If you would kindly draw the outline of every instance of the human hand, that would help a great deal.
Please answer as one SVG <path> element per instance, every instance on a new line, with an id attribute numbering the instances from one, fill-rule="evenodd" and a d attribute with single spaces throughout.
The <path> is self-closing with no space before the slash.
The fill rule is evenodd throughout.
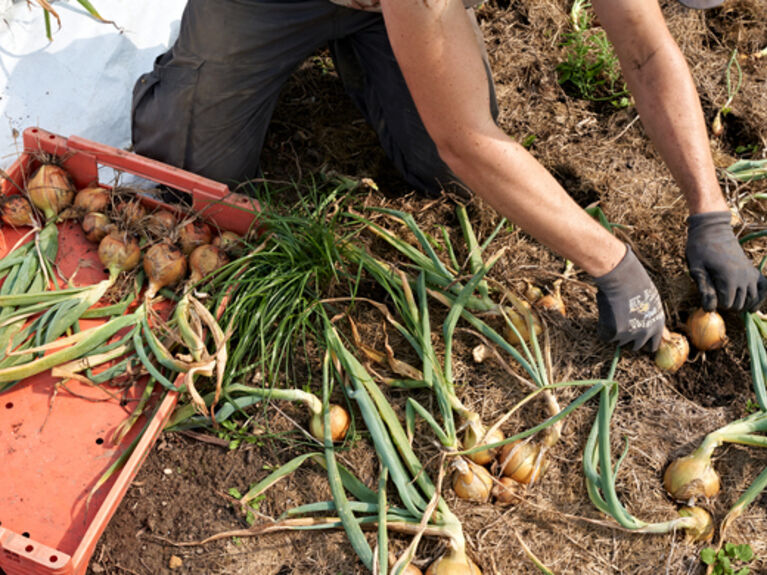
<path id="1" fill-rule="evenodd" d="M 631 249 L 627 245 L 627 252 L 619 264 L 607 274 L 593 279 L 598 287 L 597 300 L 599 314 L 598 335 L 603 340 L 617 343 L 622 346 L 632 345 L 633 350 L 639 350 L 649 342 L 652 351 L 656 351 L 661 341 L 665 318 L 658 292 L 648 274 Z"/>
<path id="2" fill-rule="evenodd" d="M 730 224 L 731 215 L 729 211 L 717 211 L 692 215 L 688 219 L 688 236 L 686 254 L 690 274 L 697 284 L 702 297 L 702 305 L 705 310 L 712 311 L 717 308 L 754 311 L 764 299 L 767 294 L 767 280 L 746 255 L 735 237 Z"/>

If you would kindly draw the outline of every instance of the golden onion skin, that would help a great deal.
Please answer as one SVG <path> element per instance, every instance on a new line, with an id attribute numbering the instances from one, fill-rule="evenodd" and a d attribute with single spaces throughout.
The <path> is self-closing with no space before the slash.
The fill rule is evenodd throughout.
<path id="1" fill-rule="evenodd" d="M 661 343 L 655 355 L 655 363 L 660 369 L 674 373 L 680 369 L 688 359 L 690 348 L 687 339 L 681 334 L 671 332 L 664 328 L 664 330 Z"/>
<path id="2" fill-rule="evenodd" d="M 476 451 L 466 456 L 475 463 L 481 465 L 486 465 L 492 462 L 496 455 L 498 448 Z M 477 446 L 480 439 L 475 431 L 473 425 L 468 425 L 464 439 L 464 449 L 470 449 Z M 503 432 L 497 429 L 486 435 L 483 444 L 486 445 L 502 441 L 504 438 Z"/>
<path id="3" fill-rule="evenodd" d="M 665 489 L 673 499 L 684 502 L 700 498 L 710 498 L 716 495 L 720 489 L 720 478 L 712 466 L 709 458 L 694 453 L 675 460 L 669 465 L 664 474 L 663 484 Z"/>
<path id="4" fill-rule="evenodd" d="M 199 220 L 195 220 L 186 224 L 179 229 L 179 241 L 182 251 L 187 255 L 191 254 L 194 249 L 202 245 L 211 243 L 213 236 L 212 231 L 209 225 Z"/>
<path id="5" fill-rule="evenodd" d="M 549 294 L 548 294 L 541 297 L 535 301 L 535 307 L 560 314 L 561 316 L 566 317 L 566 307 L 561 297 Z"/>
<path id="6" fill-rule="evenodd" d="M 481 503 L 488 501 L 493 485 L 493 479 L 489 472 L 485 468 L 470 461 L 463 461 L 467 466 L 460 465 L 453 474 L 453 489 L 460 498 Z"/>
<path id="7" fill-rule="evenodd" d="M 223 250 L 211 244 L 205 244 L 197 247 L 193 250 L 189 256 L 189 266 L 191 271 L 190 278 L 191 282 L 198 282 L 230 261 Z"/>
<path id="8" fill-rule="evenodd" d="M 448 553 L 432 563 L 427 570 L 425 575 L 483 575 L 478 566 L 469 558 L 464 554 L 452 553 Z"/>
<path id="9" fill-rule="evenodd" d="M 116 206 L 116 210 L 122 220 L 129 226 L 136 226 L 140 225 L 146 216 L 147 212 L 140 200 L 133 200 L 126 202 L 121 202 Z"/>
<path id="10" fill-rule="evenodd" d="M 32 204 L 43 212 L 48 220 L 55 217 L 63 210 L 71 205 L 75 194 L 75 187 L 69 174 L 62 168 L 53 164 L 42 164 L 27 183 L 26 190 Z"/>
<path id="11" fill-rule="evenodd" d="M 98 254 L 101 262 L 112 273 L 117 273 L 123 271 L 129 271 L 138 266 L 141 256 L 140 248 L 136 239 L 114 231 L 103 238 L 99 244 Z"/>
<path id="12" fill-rule="evenodd" d="M 502 476 L 494 486 L 492 490 L 492 494 L 498 504 L 503 506 L 515 504 L 521 501 L 521 498 L 516 491 L 520 484 L 510 477 Z"/>
<path id="13" fill-rule="evenodd" d="M 170 233 L 177 225 L 176 215 L 170 211 L 165 209 L 161 209 L 151 213 L 147 217 L 146 222 L 148 230 L 158 236 Z"/>
<path id="14" fill-rule="evenodd" d="M 687 541 L 693 543 L 710 542 L 713 538 L 715 527 L 712 516 L 705 510 L 699 507 L 682 507 L 679 511 L 679 515 L 683 517 L 693 517 L 695 520 L 695 527 L 685 528 Z"/>
<path id="15" fill-rule="evenodd" d="M 409 563 L 405 568 L 403 572 L 401 573 L 404 575 L 423 575 L 422 571 L 420 569 Z"/>
<path id="16" fill-rule="evenodd" d="M 710 351 L 719 349 L 723 347 L 727 340 L 724 320 L 716 311 L 708 312 L 701 308 L 699 308 L 692 313 L 688 319 L 686 325 L 687 334 L 693 346 L 701 351 Z"/>
<path id="17" fill-rule="evenodd" d="M 20 195 L 11 195 L 2 199 L 2 205 L 0 209 L 2 212 L 2 218 L 3 222 L 12 227 L 35 226 L 36 222 L 30 202 L 24 197 Z"/>
<path id="18" fill-rule="evenodd" d="M 341 406 L 337 404 L 330 404 L 329 408 L 330 414 L 330 427 L 331 441 L 336 442 L 343 441 L 350 425 L 350 417 L 347 411 Z M 321 442 L 324 441 L 324 414 L 314 414 L 311 419 L 310 424 L 310 432 L 314 438 Z"/>
<path id="19" fill-rule="evenodd" d="M 242 237 L 235 233 L 227 230 L 221 232 L 221 234 L 213 239 L 212 245 L 217 247 L 234 256 L 238 256 L 243 254 L 245 250 L 242 240 Z"/>
<path id="20" fill-rule="evenodd" d="M 105 189 L 97 186 L 91 186 L 78 191 L 74 198 L 74 206 L 79 213 L 84 214 L 95 212 L 105 212 L 109 206 L 110 202 L 109 192 Z"/>
<path id="21" fill-rule="evenodd" d="M 160 289 L 174 285 L 185 277 L 187 270 L 187 259 L 177 246 L 167 242 L 163 242 L 154 245 L 149 248 L 144 256 L 143 267 L 149 281 L 149 285 L 146 296 L 152 298 Z"/>
<path id="22" fill-rule="evenodd" d="M 498 457 L 498 460 L 502 470 L 503 475 L 511 478 L 519 483 L 526 484 L 534 483 L 541 476 L 542 464 L 536 466 L 536 464 L 540 450 L 540 446 L 529 443 L 522 443 L 521 440 L 504 445 Z"/>
<path id="23" fill-rule="evenodd" d="M 98 243 L 111 232 L 116 230 L 116 226 L 114 225 L 106 214 L 99 212 L 90 212 L 85 215 L 81 223 L 82 228 L 86 238 L 93 243 Z"/>
<path id="24" fill-rule="evenodd" d="M 526 315 L 521 314 L 511 307 L 506 307 L 504 310 L 511 322 L 525 341 L 529 342 L 531 339 Z M 504 328 L 507 341 L 513 345 L 519 345 L 521 342 L 514 331 L 506 324 L 504 319 Z M 540 335 L 542 331 L 542 326 L 536 314 L 532 314 L 532 322 L 534 331 L 536 336 Z"/>

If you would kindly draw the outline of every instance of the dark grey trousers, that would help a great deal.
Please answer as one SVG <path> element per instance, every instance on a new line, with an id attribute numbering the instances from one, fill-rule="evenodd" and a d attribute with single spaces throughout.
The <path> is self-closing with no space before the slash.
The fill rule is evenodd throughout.
<path id="1" fill-rule="evenodd" d="M 257 176 L 259 158 L 268 126 L 281 89 L 291 73 L 318 48 L 328 45 L 347 93 L 377 133 L 384 150 L 409 184 L 421 192 L 433 194 L 456 179 L 441 159 L 418 114 L 391 49 L 381 14 L 340 7 L 326 0 L 189 0 L 182 18 L 180 36 L 170 50 L 156 58 L 153 71 L 141 76 L 134 87 L 132 111 L 132 139 L 136 152 L 234 186 Z M 493 118 L 497 117 L 497 104 L 490 70 L 485 55 Z"/>

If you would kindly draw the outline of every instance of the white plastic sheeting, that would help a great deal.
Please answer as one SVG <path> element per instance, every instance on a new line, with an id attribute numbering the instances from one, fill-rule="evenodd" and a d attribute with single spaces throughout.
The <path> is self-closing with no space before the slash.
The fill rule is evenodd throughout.
<path id="1" fill-rule="evenodd" d="M 186 0 L 91 0 L 102 16 L 115 22 L 121 29 L 96 21 L 74 0 L 55 2 L 54 7 L 62 19 L 60 30 L 52 17 L 53 42 L 46 39 L 42 10 L 37 4 L 27 5 L 26 1 L 0 0 L 0 167 L 9 167 L 21 147 L 20 134 L 25 128 L 35 125 L 63 136 L 76 135 L 121 148 L 130 144 L 130 111 L 132 88 L 139 75 L 150 70 L 155 57 L 169 47 L 175 39 Z"/>

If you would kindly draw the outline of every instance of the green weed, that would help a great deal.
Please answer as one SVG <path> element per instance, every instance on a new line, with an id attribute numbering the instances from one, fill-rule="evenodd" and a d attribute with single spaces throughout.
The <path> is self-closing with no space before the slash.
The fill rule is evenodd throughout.
<path id="1" fill-rule="evenodd" d="M 751 562 L 755 557 L 754 553 L 749 544 L 736 545 L 728 542 L 718 551 L 709 547 L 703 549 L 700 554 L 701 560 L 704 564 L 714 567 L 712 571 L 713 575 L 748 575 L 751 569 L 743 564 Z"/>
<path id="2" fill-rule="evenodd" d="M 571 11 L 573 31 L 566 34 L 562 45 L 565 49 L 565 60 L 557 66 L 559 84 L 572 90 L 577 97 L 587 100 L 609 102 L 616 107 L 623 108 L 630 104 L 630 95 L 622 78 L 618 59 L 603 29 L 592 26 L 592 19 L 587 10 L 591 5 L 583 0 L 576 0 Z"/>

